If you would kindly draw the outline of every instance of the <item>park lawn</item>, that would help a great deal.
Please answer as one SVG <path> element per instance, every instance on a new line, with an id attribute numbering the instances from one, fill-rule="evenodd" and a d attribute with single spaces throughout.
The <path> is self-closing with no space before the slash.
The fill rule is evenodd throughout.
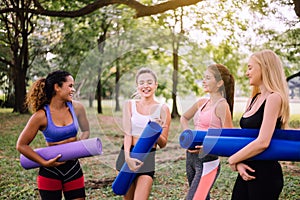
<path id="1" fill-rule="evenodd" d="M 100 137 L 103 147 L 103 155 L 80 159 L 84 172 L 85 176 L 87 199 L 123 199 L 113 194 L 111 187 L 112 182 L 117 174 L 113 167 L 123 139 L 120 130 L 120 113 L 111 114 L 109 107 L 104 110 L 105 115 L 96 114 L 93 109 L 87 109 L 89 119 L 91 127 L 91 137 Z M 31 115 L 21 115 L 14 113 L 7 109 L 0 109 L 0 172 L 0 193 L 1 199 L 38 199 L 38 193 L 36 185 L 36 176 L 39 169 L 24 170 L 19 163 L 19 154 L 15 149 L 15 145 L 18 135 L 22 130 Z M 166 148 L 157 151 L 156 159 L 158 164 L 150 199 L 184 199 L 188 188 L 187 181 L 185 175 L 185 151 L 178 145 L 178 137 L 181 131 L 178 119 L 173 119 L 171 123 L 169 142 Z M 299 162 L 281 162 L 284 173 L 285 184 L 280 199 L 283 200 L 293 200 L 300 199 L 300 166 Z M 229 199 L 235 178 L 237 174 L 231 171 L 226 163 L 226 158 L 221 158 L 222 166 L 221 172 L 211 191 L 211 199 L 219 200 L 223 199 L 225 200 Z M 40 132 L 31 145 L 35 148 L 44 146 L 45 144 L 42 134 Z M 292 122 L 299 128 L 298 115 Z"/>

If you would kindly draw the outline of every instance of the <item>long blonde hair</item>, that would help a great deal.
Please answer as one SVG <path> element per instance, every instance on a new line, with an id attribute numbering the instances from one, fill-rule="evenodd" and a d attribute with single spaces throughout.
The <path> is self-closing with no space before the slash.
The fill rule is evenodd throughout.
<path id="1" fill-rule="evenodd" d="M 266 49 L 252 54 L 251 58 L 255 59 L 258 63 L 261 69 L 262 73 L 262 79 L 263 83 L 268 91 L 278 93 L 281 97 L 282 101 L 282 105 L 280 110 L 280 114 L 282 123 L 282 128 L 284 128 L 288 127 L 288 122 L 290 113 L 289 102 L 289 92 L 287 83 L 283 68 L 282 63 L 280 59 L 273 51 Z M 253 96 L 260 92 L 259 88 L 256 86 L 254 86 L 252 92 Z"/>

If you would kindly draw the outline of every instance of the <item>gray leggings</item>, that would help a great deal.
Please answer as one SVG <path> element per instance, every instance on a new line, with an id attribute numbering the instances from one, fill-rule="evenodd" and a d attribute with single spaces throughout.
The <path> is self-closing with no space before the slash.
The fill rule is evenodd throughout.
<path id="1" fill-rule="evenodd" d="M 200 158 L 199 159 L 199 154 L 191 153 L 187 151 L 186 154 L 186 172 L 188 181 L 190 188 L 186 197 L 186 200 L 192 200 L 196 191 L 202 175 L 203 167 L 203 163 L 206 162 L 212 161 L 218 159 L 218 157 L 217 156 L 209 155 L 204 156 L 206 157 Z M 220 171 L 220 165 L 219 165 L 217 174 L 215 178 L 216 181 Z M 205 200 L 209 200 L 210 198 L 209 192 Z"/>

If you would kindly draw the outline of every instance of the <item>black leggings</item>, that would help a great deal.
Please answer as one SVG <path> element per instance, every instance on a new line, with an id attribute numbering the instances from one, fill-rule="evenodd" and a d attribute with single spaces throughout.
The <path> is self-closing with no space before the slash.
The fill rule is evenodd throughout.
<path id="1" fill-rule="evenodd" d="M 233 190 L 232 196 L 231 200 L 278 200 L 281 192 L 283 188 L 283 177 L 282 170 L 280 164 L 276 161 L 249 161 L 244 163 L 248 165 L 256 171 L 253 173 L 247 172 L 257 178 L 250 181 L 244 181 L 239 174 L 237 178 Z"/>

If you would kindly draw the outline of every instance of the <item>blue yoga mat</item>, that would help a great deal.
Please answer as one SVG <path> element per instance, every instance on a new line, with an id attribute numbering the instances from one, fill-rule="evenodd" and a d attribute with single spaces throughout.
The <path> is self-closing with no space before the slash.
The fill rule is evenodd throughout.
<path id="1" fill-rule="evenodd" d="M 221 136 L 228 137 L 226 136 L 241 137 L 246 137 L 255 138 L 257 137 L 259 133 L 259 129 L 239 129 L 235 128 L 231 129 L 229 128 L 225 128 L 227 129 L 208 129 L 207 134 L 203 137 L 208 136 Z M 300 130 L 294 130 L 284 129 L 286 130 L 280 129 L 275 129 L 274 133 L 272 138 L 275 139 L 289 140 L 296 141 L 300 141 Z M 201 137 L 203 135 L 202 133 Z"/>
<path id="2" fill-rule="evenodd" d="M 33 150 L 46 160 L 48 160 L 54 158 L 61 153 L 61 157 L 57 160 L 60 161 L 65 161 L 80 158 L 93 156 L 102 154 L 102 144 L 100 139 L 98 138 L 90 138 L 92 139 L 87 139 L 58 145 L 45 147 Z M 20 162 L 21 166 L 25 169 L 30 169 L 40 167 L 40 164 L 33 161 L 29 159 L 21 153 L 20 158 Z"/>
<path id="3" fill-rule="evenodd" d="M 300 141 L 285 140 L 279 139 L 272 139 L 269 146 L 266 150 L 248 160 L 268 160 L 289 161 L 300 161 Z M 206 154 L 210 154 L 228 157 L 232 155 L 244 147 L 256 138 L 244 137 L 220 137 L 206 136 L 203 143 L 203 152 Z"/>
<path id="4" fill-rule="evenodd" d="M 148 154 L 151 150 L 153 146 L 156 142 L 160 135 L 162 131 L 162 127 L 157 123 L 152 121 L 149 121 L 148 123 L 136 144 L 133 148 L 131 153 L 131 157 L 139 159 L 140 161 L 144 161 Z M 112 185 L 113 192 L 117 195 L 125 195 L 129 189 L 136 176 L 139 171 L 135 172 L 131 171 L 128 166 L 126 162 L 125 162 L 122 167 L 119 173 L 115 179 Z"/>
<path id="5" fill-rule="evenodd" d="M 183 131 L 181 134 L 179 139 L 181 147 L 185 148 L 189 148 L 189 144 L 193 144 L 198 142 L 203 144 L 203 150 L 204 154 L 211 154 L 228 157 L 232 155 L 254 140 L 259 134 L 259 129 L 210 129 L 205 133 L 202 131 Z M 268 160 L 291 161 L 300 161 L 300 130 L 287 130 L 275 129 L 271 142 L 268 148 L 263 152 L 256 156 L 250 159 L 255 160 Z"/>
<path id="6" fill-rule="evenodd" d="M 259 133 L 259 129 L 209 129 L 204 139 L 203 144 L 203 152 L 206 154 L 212 154 L 221 156 L 228 157 L 232 155 L 244 147 L 251 142 L 257 137 Z M 272 139 L 269 146 L 266 150 L 259 154 L 251 158 L 250 160 L 267 160 L 290 161 L 300 161 L 300 130 L 287 130 L 275 129 Z"/>
<path id="7" fill-rule="evenodd" d="M 179 138 L 179 142 L 182 148 L 189 149 L 193 149 L 198 145 L 202 145 L 204 138 L 207 133 L 207 131 L 203 131 L 195 130 L 185 129 L 181 134 Z"/>
<path id="8" fill-rule="evenodd" d="M 208 129 L 208 131 L 191 130 L 187 129 L 182 132 L 179 137 L 179 142 L 181 147 L 186 149 L 190 148 L 194 148 L 197 145 L 202 145 L 204 140 L 207 135 L 212 136 L 233 137 L 242 137 L 255 138 L 257 137 L 259 133 L 259 129 Z M 295 141 L 300 141 L 300 131 L 298 130 L 288 130 L 276 129 L 273 136 L 274 139 L 288 140 Z"/>

